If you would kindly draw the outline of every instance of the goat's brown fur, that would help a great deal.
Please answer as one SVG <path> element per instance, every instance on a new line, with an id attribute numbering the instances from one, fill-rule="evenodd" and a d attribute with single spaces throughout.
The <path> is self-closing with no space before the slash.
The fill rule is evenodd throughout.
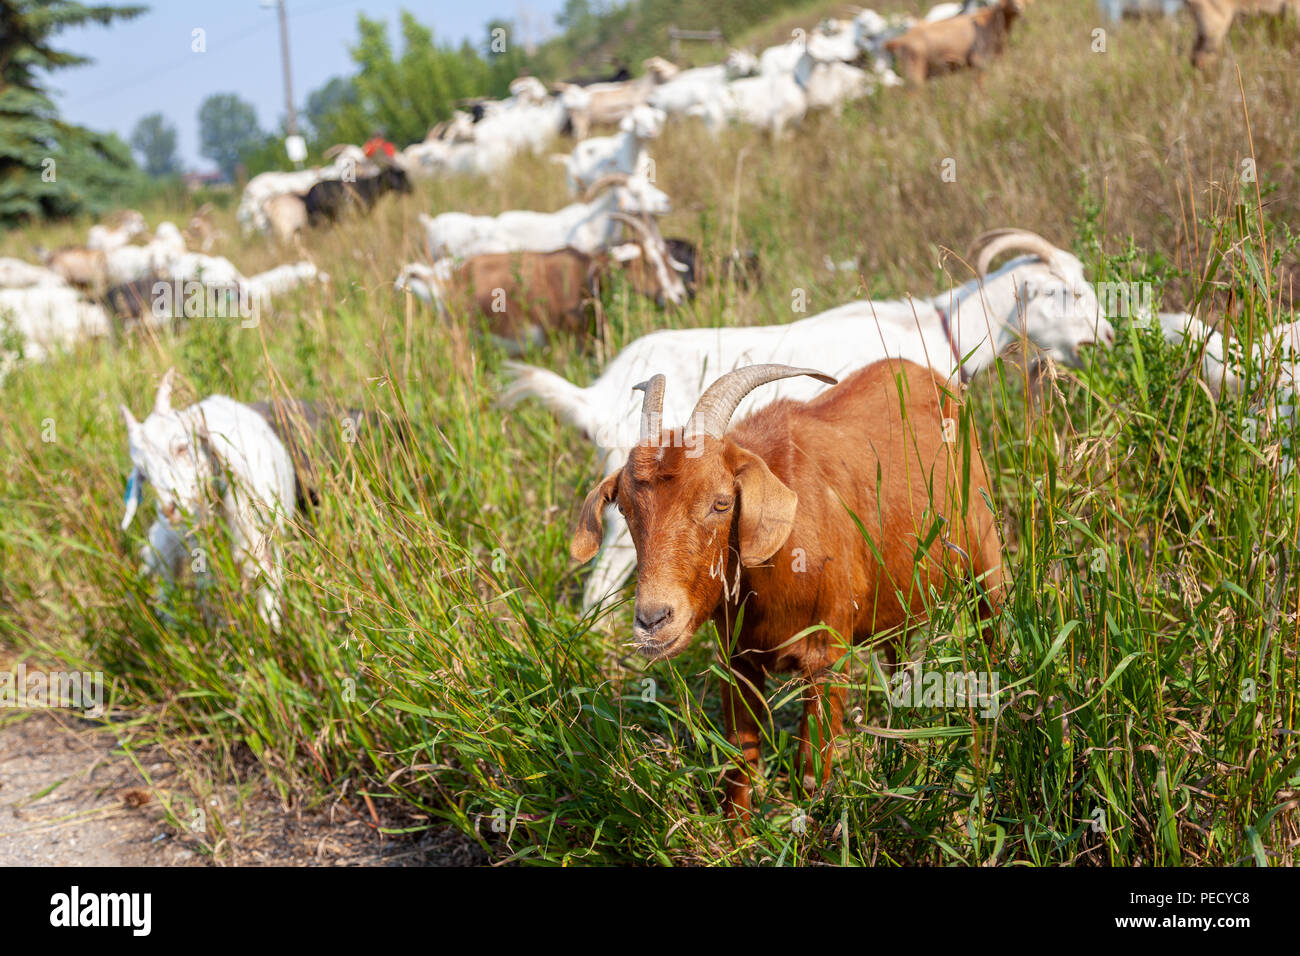
<path id="1" fill-rule="evenodd" d="M 726 639 L 743 605 L 743 622 L 729 658 L 733 679 L 724 683 L 724 712 L 730 737 L 747 763 L 727 777 L 728 812 L 747 814 L 765 704 L 764 683 L 767 672 L 797 671 L 810 685 L 800 735 L 801 764 L 806 781 L 816 780 L 812 739 L 820 740 L 821 778 L 829 775 L 834 739 L 840 734 L 848 691 L 828 684 L 848 642 L 860 643 L 893 632 L 900 635 L 924 617 L 931 589 L 942 592 L 953 575 L 980 581 L 982 617 L 994 613 L 1004 579 L 994 516 L 986 502 L 990 484 L 973 435 L 965 463 L 957 430 L 958 408 L 935 372 L 909 362 L 883 361 L 864 368 L 810 402 L 777 401 L 733 425 L 723 439 L 667 432 L 634 448 L 624 468 L 604 480 L 586 499 L 571 547 L 575 558 L 586 561 L 600 548 L 603 507 L 614 501 L 626 517 L 638 554 L 636 624 L 670 636 L 640 644 L 647 655 L 664 658 L 680 652 L 710 616 Z M 832 628 L 791 641 L 795 634 L 821 623 Z M 851 515 L 856 515 L 882 558 L 879 562 Z M 959 488 L 964 465 L 969 467 L 969 488 Z M 666 607 L 668 626 L 653 623 Z M 816 738 L 808 732 L 812 721 L 819 722 Z M 917 548 L 931 540 L 918 561 Z"/>
<path id="2" fill-rule="evenodd" d="M 58 274 L 68 283 L 97 296 L 102 294 L 107 284 L 107 257 L 103 250 L 76 246 L 66 246 L 49 253 L 46 263 L 48 268 Z"/>
<path id="3" fill-rule="evenodd" d="M 209 203 L 205 203 L 196 210 L 189 220 L 184 235 L 187 245 L 191 248 L 195 248 L 204 253 L 208 253 L 216 244 L 226 238 L 225 233 L 217 227 L 212 218 L 213 206 Z"/>
<path id="4" fill-rule="evenodd" d="M 1235 18 L 1239 15 L 1269 14 L 1280 15 L 1289 12 L 1300 18 L 1300 0 L 1183 0 L 1197 25 L 1197 36 L 1192 55 L 1192 63 L 1199 68 L 1210 67 L 1221 53 L 1224 40 Z"/>
<path id="5" fill-rule="evenodd" d="M 458 266 L 454 274 L 451 302 L 458 297 L 488 319 L 491 333 L 504 339 L 522 342 L 552 332 L 583 333 L 588 327 L 587 304 L 598 295 L 598 280 L 618 265 L 607 255 L 590 256 L 572 248 L 551 252 L 518 252 L 475 256 Z M 642 256 L 623 265 L 631 287 L 641 293 L 654 298 L 659 289 L 645 263 L 644 247 Z"/>
<path id="6" fill-rule="evenodd" d="M 1022 13 L 1029 0 L 1001 0 L 997 4 L 944 20 L 919 23 L 902 35 L 887 42 L 884 47 L 895 57 L 895 69 L 909 85 L 914 87 L 922 85 L 926 78 L 966 68 L 981 69 L 1002 53 L 1014 21 Z"/>
<path id="7" fill-rule="evenodd" d="M 266 201 L 263 207 L 273 236 L 277 243 L 290 244 L 305 231 L 308 223 L 308 215 L 306 205 L 302 197 L 293 193 L 284 193 L 272 197 Z"/>

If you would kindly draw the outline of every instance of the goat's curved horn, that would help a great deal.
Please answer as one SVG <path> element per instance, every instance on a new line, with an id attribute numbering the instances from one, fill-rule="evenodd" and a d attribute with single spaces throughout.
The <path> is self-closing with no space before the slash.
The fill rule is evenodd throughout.
<path id="1" fill-rule="evenodd" d="M 761 385 L 781 379 L 806 375 L 831 385 L 837 384 L 837 379 L 813 369 L 799 368 L 778 364 L 760 364 L 737 369 L 720 377 L 704 392 L 691 415 L 685 430 L 685 436 L 708 435 L 718 439 L 722 438 L 737 407 L 750 392 Z"/>
<path id="2" fill-rule="evenodd" d="M 335 144 L 325 149 L 322 154 L 324 158 L 331 159 L 347 148 L 351 144 Z"/>
<path id="3" fill-rule="evenodd" d="M 626 185 L 629 179 L 628 175 L 624 173 L 613 173 L 602 176 L 593 182 L 583 194 L 582 200 L 589 203 L 594 197 L 606 188 L 612 185 Z"/>
<path id="4" fill-rule="evenodd" d="M 159 386 L 155 401 L 154 412 L 163 415 L 170 414 L 172 410 L 171 401 L 171 395 L 176 372 L 173 366 L 165 374 Z"/>
<path id="5" fill-rule="evenodd" d="M 644 391 L 644 397 L 642 411 L 640 441 L 644 442 L 650 439 L 658 439 L 662 429 L 662 411 L 666 382 L 665 376 L 661 373 L 653 375 L 649 380 L 634 385 L 633 390 Z"/>
<path id="6" fill-rule="evenodd" d="M 997 256 L 1009 250 L 1021 251 L 1036 255 L 1050 266 L 1056 266 L 1060 250 L 1042 236 L 1027 230 L 1012 228 L 1000 228 L 983 233 L 974 240 L 967 255 L 967 259 L 974 262 L 977 275 L 986 275 L 990 265 Z"/>
<path id="7" fill-rule="evenodd" d="M 652 232 L 645 224 L 634 217 L 624 213 L 618 212 L 611 212 L 610 218 L 624 223 L 632 227 L 643 237 L 649 241 L 655 238 Z"/>

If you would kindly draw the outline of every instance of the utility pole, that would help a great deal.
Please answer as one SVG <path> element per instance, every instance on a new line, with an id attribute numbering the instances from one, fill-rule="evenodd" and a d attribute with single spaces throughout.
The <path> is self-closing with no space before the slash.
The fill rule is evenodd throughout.
<path id="1" fill-rule="evenodd" d="M 277 0 L 280 32 L 281 48 L 287 114 L 288 132 L 291 137 L 298 134 L 292 87 L 287 17 L 284 0 Z"/>
<path id="2" fill-rule="evenodd" d="M 287 131 L 285 146 L 287 154 L 296 167 L 300 169 L 307 154 L 305 142 L 299 134 L 292 87 L 287 18 L 285 0 L 259 0 L 264 9 L 275 5 L 278 11 L 283 72 L 285 92 Z"/>

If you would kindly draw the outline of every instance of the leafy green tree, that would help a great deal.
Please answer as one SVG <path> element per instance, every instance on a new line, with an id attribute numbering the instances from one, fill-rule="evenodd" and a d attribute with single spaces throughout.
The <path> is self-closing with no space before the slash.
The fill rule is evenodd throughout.
<path id="1" fill-rule="evenodd" d="M 339 142 L 362 142 L 377 130 L 400 147 L 423 139 L 430 127 L 450 116 L 460 100 L 477 96 L 501 97 L 507 94 L 509 82 L 523 71 L 526 57 L 509 42 L 504 52 L 482 54 L 469 43 L 454 47 L 438 46 L 432 30 L 404 11 L 400 22 L 401 52 L 398 56 L 389 40 L 388 24 L 359 14 L 357 43 L 349 50 L 358 72 L 350 81 L 354 95 L 325 110 L 311 120 L 318 149 Z"/>
<path id="2" fill-rule="evenodd" d="M 254 107 L 234 94 L 213 94 L 203 101 L 198 112 L 200 132 L 200 154 L 214 162 L 228 180 L 233 180 L 243 153 L 260 146 L 266 137 L 259 127 Z"/>
<path id="3" fill-rule="evenodd" d="M 156 178 L 179 173 L 180 163 L 177 154 L 177 131 L 161 113 L 153 113 L 141 118 L 137 123 L 131 135 L 130 144 L 143 160 L 143 168 L 148 175 Z"/>
<path id="4" fill-rule="evenodd" d="M 302 114 L 318 140 L 325 135 L 331 124 L 332 116 L 346 107 L 355 105 L 357 98 L 357 91 L 351 78 L 334 77 L 323 86 L 309 94 Z"/>
<path id="5" fill-rule="evenodd" d="M 107 208 L 115 191 L 132 183 L 134 170 L 129 149 L 115 136 L 97 133 L 62 121 L 45 85 L 45 74 L 91 62 L 88 58 L 53 48 L 52 36 L 68 28 L 92 24 L 107 26 L 116 21 L 132 19 L 148 9 L 142 6 L 89 5 L 68 0 L 0 0 L 0 226 L 10 226 L 29 219 L 72 215 Z"/>

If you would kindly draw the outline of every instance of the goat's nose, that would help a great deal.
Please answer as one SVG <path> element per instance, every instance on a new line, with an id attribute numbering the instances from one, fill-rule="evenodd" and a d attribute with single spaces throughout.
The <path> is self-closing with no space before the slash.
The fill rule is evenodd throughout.
<path id="1" fill-rule="evenodd" d="M 658 630 L 670 620 L 673 612 L 671 607 L 667 605 L 661 605 L 649 608 L 638 606 L 635 612 L 635 623 L 638 629 L 648 635 Z"/>

